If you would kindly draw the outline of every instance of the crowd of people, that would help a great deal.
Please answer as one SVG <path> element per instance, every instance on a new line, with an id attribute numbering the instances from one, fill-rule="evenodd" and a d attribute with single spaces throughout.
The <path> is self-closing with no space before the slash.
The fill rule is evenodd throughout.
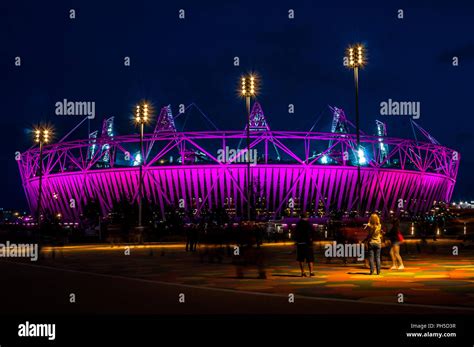
<path id="1" fill-rule="evenodd" d="M 277 241 L 276 233 L 268 233 L 268 223 L 242 220 L 235 222 L 231 220 L 223 213 L 209 214 L 207 218 L 183 221 L 178 215 L 170 213 L 165 227 L 169 235 L 184 235 L 186 242 L 185 251 L 193 253 L 198 252 L 202 260 L 206 258 L 220 262 L 225 255 L 231 256 L 234 263 L 240 266 L 239 273 L 246 264 L 255 264 L 259 269 L 262 278 L 265 277 L 263 267 L 265 257 L 260 245 L 265 241 Z M 389 228 L 383 227 L 379 215 L 373 212 L 364 226 L 356 223 L 354 228 L 361 231 L 365 230 L 366 236 L 364 240 L 352 239 L 340 231 L 341 227 L 336 227 L 331 235 L 337 243 L 359 243 L 363 244 L 370 273 L 379 275 L 381 271 L 381 250 L 388 247 L 392 264 L 389 270 L 404 270 L 403 260 L 400 254 L 400 246 L 405 241 L 400 229 L 400 221 L 397 217 L 391 219 Z M 296 258 L 302 277 L 314 276 L 315 253 L 313 244 L 317 236 L 321 240 L 321 235 L 315 236 L 314 225 L 310 223 L 306 215 L 302 214 L 295 227 L 290 234 L 295 244 Z M 132 242 L 134 233 L 130 233 L 133 218 L 119 218 L 116 222 L 104 223 L 106 236 L 113 243 Z M 43 227 L 47 227 L 48 231 L 56 230 L 53 236 L 54 240 L 60 239 L 56 234 L 60 234 L 58 223 L 44 223 Z M 237 255 L 232 254 L 232 245 L 237 245 L 240 249 Z M 143 235 L 140 235 L 139 241 L 143 243 Z M 305 270 L 306 265 L 308 269 L 308 275 Z"/>
<path id="2" fill-rule="evenodd" d="M 200 247 L 200 258 L 207 257 L 212 261 L 216 260 L 222 262 L 223 255 L 228 255 L 232 257 L 234 263 L 239 266 L 238 272 L 242 272 L 243 266 L 250 264 L 258 265 L 259 271 L 263 273 L 264 254 L 260 247 L 265 237 L 265 224 L 250 221 L 240 221 L 236 227 L 230 224 L 220 225 L 216 223 L 202 221 L 186 228 L 186 252 L 196 252 L 198 243 Z M 366 231 L 366 237 L 358 243 L 363 245 L 370 270 L 370 275 L 375 274 L 379 275 L 381 271 L 381 249 L 389 246 L 392 265 L 389 270 L 404 270 L 403 260 L 400 254 L 400 245 L 405 241 L 400 229 L 400 220 L 396 218 L 391 219 L 390 228 L 383 228 L 379 215 L 375 213 L 369 216 L 368 223 L 359 228 Z M 315 251 L 313 246 L 315 233 L 313 227 L 306 216 L 302 215 L 295 227 L 292 239 L 295 244 L 296 258 L 302 277 L 314 276 Z M 342 237 L 336 242 L 345 243 L 355 240 L 349 240 Z M 232 245 L 237 246 L 239 251 L 234 255 Z M 307 265 L 308 273 L 304 270 Z"/>
<path id="3" fill-rule="evenodd" d="M 400 230 L 400 222 L 398 218 L 393 218 L 391 222 L 391 227 L 388 231 L 384 231 L 378 214 L 374 213 L 370 215 L 368 223 L 364 226 L 367 231 L 367 235 L 363 242 L 364 247 L 367 252 L 370 271 L 370 275 L 376 274 L 379 275 L 381 271 L 381 251 L 383 247 L 390 247 L 390 254 L 392 262 L 391 270 L 404 270 L 403 260 L 400 254 L 400 245 L 404 242 L 404 237 Z M 311 224 L 303 216 L 296 226 L 295 234 L 296 258 L 300 268 L 302 278 L 307 276 L 304 270 L 304 263 L 308 264 L 309 276 L 315 276 L 313 271 L 314 265 L 313 234 Z M 348 241 L 341 238 L 338 240 L 344 242 Z"/>

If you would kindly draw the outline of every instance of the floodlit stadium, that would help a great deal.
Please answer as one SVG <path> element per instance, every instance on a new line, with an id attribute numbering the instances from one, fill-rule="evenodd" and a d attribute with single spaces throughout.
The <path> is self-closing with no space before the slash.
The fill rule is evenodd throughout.
<path id="1" fill-rule="evenodd" d="M 143 200 L 162 216 L 168 207 L 180 208 L 198 215 L 204 210 L 224 208 L 238 216 L 244 216 L 247 204 L 247 128 L 241 130 L 177 131 L 171 109 L 168 105 L 160 110 L 153 132 L 143 135 L 143 152 L 140 151 L 140 138 L 136 135 L 114 135 L 114 118 L 105 119 L 101 130 L 91 133 L 87 139 L 66 141 L 43 145 L 40 164 L 40 148 L 34 147 L 22 153 L 18 163 L 25 192 L 31 211 L 36 212 L 38 204 L 40 172 L 42 176 L 41 210 L 61 214 L 64 220 L 77 221 L 90 201 L 99 203 L 103 215 L 108 215 L 115 203 L 125 199 L 132 203 L 138 202 L 139 193 L 139 169 L 143 168 Z M 413 127 L 423 135 L 423 140 L 388 137 L 386 124 L 377 120 L 372 136 L 361 131 L 359 149 L 357 145 L 354 127 L 341 108 L 330 107 L 333 117 L 331 129 L 327 132 L 277 131 L 271 130 L 260 104 L 255 101 L 251 111 L 249 124 L 250 142 L 250 206 L 272 218 L 281 216 L 286 210 L 313 212 L 323 209 L 326 213 L 332 210 L 354 211 L 360 203 L 361 211 L 386 213 L 405 211 L 415 214 L 425 213 L 438 201 L 450 202 L 456 179 L 460 157 L 458 152 L 440 145 L 431 135 L 412 120 Z M 359 164 L 361 177 L 360 198 L 358 202 L 357 176 Z"/>

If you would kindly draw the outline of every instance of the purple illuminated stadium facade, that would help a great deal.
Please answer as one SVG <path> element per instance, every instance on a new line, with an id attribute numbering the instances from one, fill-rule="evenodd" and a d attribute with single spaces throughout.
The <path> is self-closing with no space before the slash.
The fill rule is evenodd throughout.
<path id="1" fill-rule="evenodd" d="M 357 203 L 357 159 L 361 165 L 361 205 L 363 211 L 426 213 L 436 201 L 450 202 L 455 184 L 459 163 L 459 152 L 442 146 L 420 127 L 427 140 L 423 141 L 387 137 L 384 131 L 372 136 L 361 133 L 362 152 L 356 151 L 356 136 L 350 130 L 351 123 L 345 118 L 342 109 L 332 108 L 335 115 L 331 132 L 274 131 L 269 128 L 260 105 L 255 103 L 252 110 L 250 127 L 251 149 L 257 152 L 251 168 L 252 203 L 276 218 L 287 208 L 313 212 L 320 205 L 327 212 L 333 209 L 346 211 L 355 210 Z M 157 212 L 163 215 L 168 206 L 190 209 L 197 215 L 204 209 L 223 207 L 231 209 L 238 215 L 245 215 L 247 178 L 245 158 L 246 131 L 215 131 L 185 132 L 176 131 L 169 106 L 161 110 L 154 132 L 144 135 L 144 153 L 137 153 L 139 140 L 137 135 L 114 136 L 109 119 L 105 121 L 102 133 L 95 132 L 85 140 L 63 141 L 45 146 L 43 153 L 43 180 L 42 209 L 55 213 L 61 213 L 65 220 L 78 220 L 86 205 L 92 200 L 98 202 L 104 215 L 110 212 L 115 202 L 125 199 L 135 203 L 138 198 L 139 165 L 144 157 L 144 198 L 154 205 Z M 36 211 L 38 192 L 39 149 L 33 148 L 22 153 L 19 167 L 27 199 L 32 212 Z M 233 148 L 237 155 L 228 155 Z"/>

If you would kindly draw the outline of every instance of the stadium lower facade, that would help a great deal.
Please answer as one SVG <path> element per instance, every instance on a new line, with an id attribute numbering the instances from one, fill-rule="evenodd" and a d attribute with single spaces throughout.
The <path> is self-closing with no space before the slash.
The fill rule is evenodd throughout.
<path id="1" fill-rule="evenodd" d="M 117 202 L 124 200 L 134 203 L 139 199 L 139 167 L 143 167 L 143 199 L 163 216 L 167 208 L 180 208 L 198 215 L 204 210 L 225 208 L 245 217 L 247 202 L 247 186 L 251 187 L 251 205 L 273 217 L 281 216 L 284 210 L 313 211 L 322 210 L 327 213 L 333 210 L 352 211 L 360 205 L 363 212 L 379 211 L 383 213 L 408 211 L 413 214 L 424 214 L 438 201 L 450 202 L 455 184 L 460 156 L 457 151 L 442 146 L 420 127 L 426 137 L 424 141 L 387 137 L 385 125 L 379 121 L 376 135 L 361 134 L 359 147 L 342 110 L 333 107 L 334 117 L 331 132 L 274 131 L 269 128 L 260 105 L 255 102 L 250 119 L 250 154 L 247 158 L 246 131 L 177 131 L 169 106 L 162 109 L 153 133 L 144 134 L 142 152 L 138 135 L 126 135 L 116 136 L 113 132 L 113 119 L 105 120 L 101 133 L 92 133 L 88 139 L 60 142 L 44 146 L 42 156 L 43 167 L 42 178 L 41 211 L 60 214 L 64 220 L 77 221 L 91 200 L 99 204 L 103 216 L 107 215 Z M 40 167 L 40 152 L 37 147 L 22 153 L 18 162 L 25 192 L 32 213 L 36 212 L 38 204 Z M 357 188 L 357 167 L 360 166 L 361 183 L 360 194 Z M 249 178 L 247 175 L 247 160 L 251 161 Z"/>

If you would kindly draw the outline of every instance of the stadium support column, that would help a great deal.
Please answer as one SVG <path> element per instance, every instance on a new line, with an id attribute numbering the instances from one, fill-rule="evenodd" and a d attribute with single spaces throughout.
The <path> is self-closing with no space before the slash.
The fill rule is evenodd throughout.
<path id="1" fill-rule="evenodd" d="M 41 204 L 42 200 L 43 168 L 43 150 L 44 144 L 48 143 L 51 139 L 52 135 L 52 130 L 46 127 L 38 126 L 34 131 L 35 142 L 39 144 L 39 153 L 38 164 L 39 170 L 38 193 L 38 197 L 36 213 L 37 221 L 38 233 L 37 238 L 38 236 L 38 242 L 41 243 L 40 235 L 41 219 Z"/>
<path id="2" fill-rule="evenodd" d="M 43 143 L 41 140 L 39 143 L 39 178 L 38 195 L 37 208 L 36 212 L 38 231 L 38 238 L 39 236 L 40 229 L 41 223 L 41 211 L 42 193 L 42 189 L 43 169 Z"/>
<path id="3" fill-rule="evenodd" d="M 143 148 L 144 126 L 150 119 L 150 111 L 149 106 L 146 102 L 141 105 L 137 105 L 135 113 L 135 122 L 139 125 L 140 129 L 140 153 L 139 179 L 138 198 L 138 227 L 142 228 L 142 209 L 143 187 L 143 167 L 145 159 Z"/>
<path id="4" fill-rule="evenodd" d="M 246 131 L 247 151 L 247 206 L 247 219 L 250 220 L 251 218 L 251 211 L 250 207 L 251 201 L 251 178 L 250 155 L 250 111 L 251 113 L 250 106 L 251 100 L 250 96 L 247 96 L 246 99 L 247 121 Z"/>
<path id="5" fill-rule="evenodd" d="M 138 205 L 139 212 L 138 219 L 138 226 L 142 228 L 142 207 L 143 185 L 143 165 L 144 161 L 143 150 L 143 145 L 144 127 L 144 123 L 140 123 L 140 156 L 141 160 L 139 168 L 139 184 Z"/>
<path id="6" fill-rule="evenodd" d="M 251 218 L 251 189 L 252 187 L 251 182 L 250 145 L 251 111 L 250 109 L 251 97 L 255 97 L 257 94 L 257 87 L 258 83 L 257 78 L 254 74 L 250 74 L 247 76 L 243 76 L 241 79 L 241 95 L 245 98 L 246 102 L 247 122 L 246 128 L 247 150 L 246 148 L 247 173 L 246 177 L 247 183 L 247 188 L 246 193 L 247 197 L 247 219 L 250 220 Z"/>
<path id="7" fill-rule="evenodd" d="M 354 69 L 355 96 L 356 114 L 356 131 L 357 153 L 357 192 L 358 196 L 357 201 L 358 202 L 357 207 L 358 212 L 361 213 L 361 181 L 360 158 L 359 154 L 360 148 L 360 131 L 359 102 L 358 79 L 358 68 L 357 65 Z"/>
<path id="8" fill-rule="evenodd" d="M 362 44 L 358 44 L 353 46 L 349 46 L 347 50 L 348 67 L 354 70 L 355 95 L 356 121 L 356 134 L 357 140 L 356 151 L 357 171 L 357 207 L 358 213 L 363 215 L 362 211 L 361 182 L 361 172 L 360 168 L 361 162 L 361 158 L 363 158 L 363 150 L 360 146 L 360 135 L 359 112 L 359 93 L 358 86 L 359 72 L 359 68 L 361 68 L 367 63 L 366 59 L 365 48 Z"/>

